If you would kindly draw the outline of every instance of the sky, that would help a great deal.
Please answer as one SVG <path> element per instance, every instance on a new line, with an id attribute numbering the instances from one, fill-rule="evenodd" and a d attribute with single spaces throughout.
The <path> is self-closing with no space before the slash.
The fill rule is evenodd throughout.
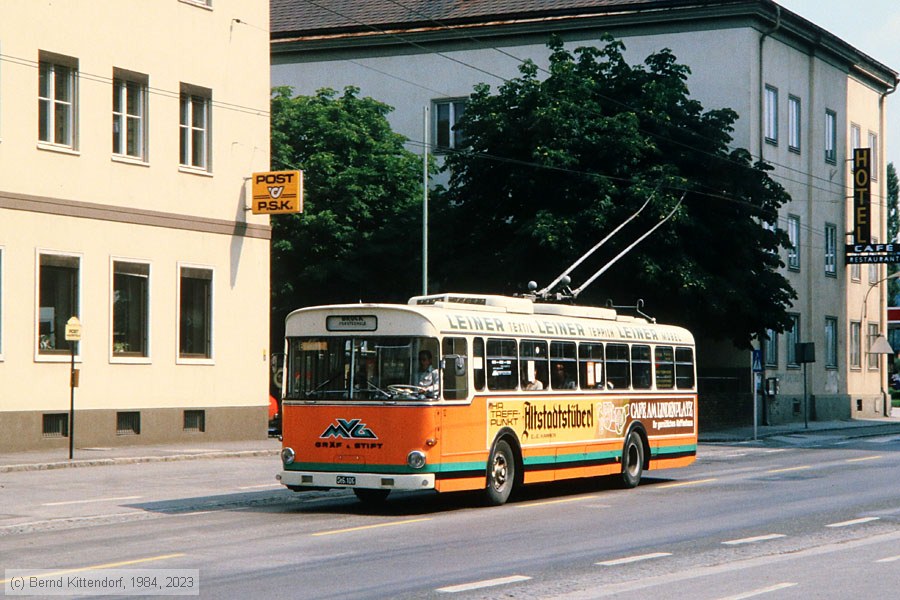
<path id="1" fill-rule="evenodd" d="M 895 71 L 900 72 L 900 0 L 776 0 L 780 5 L 825 29 Z M 887 110 L 886 155 L 888 160 L 900 169 L 900 91 L 887 97 Z"/>

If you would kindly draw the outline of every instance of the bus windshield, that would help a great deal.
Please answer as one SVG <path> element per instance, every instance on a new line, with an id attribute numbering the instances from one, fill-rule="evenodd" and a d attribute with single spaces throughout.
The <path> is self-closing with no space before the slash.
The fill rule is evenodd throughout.
<path id="1" fill-rule="evenodd" d="M 292 337 L 288 341 L 288 376 L 285 398 L 301 400 L 345 400 L 431 399 L 439 397 L 439 378 L 437 372 L 439 361 L 438 342 L 436 338 L 387 336 L 381 337 L 329 337 Z"/>

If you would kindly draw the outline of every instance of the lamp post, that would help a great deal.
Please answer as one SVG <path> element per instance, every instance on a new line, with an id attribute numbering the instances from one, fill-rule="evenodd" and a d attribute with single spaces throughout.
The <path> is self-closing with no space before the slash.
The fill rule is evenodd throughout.
<path id="1" fill-rule="evenodd" d="M 900 277 L 900 271 L 899 271 L 880 279 L 870 285 L 864 297 L 861 323 L 861 327 L 866 327 L 866 337 L 868 341 L 868 355 L 874 354 L 879 356 L 878 361 L 879 379 L 880 389 L 883 401 L 883 410 L 884 416 L 890 416 L 886 394 L 884 388 L 884 378 L 881 369 L 881 361 L 880 354 L 893 355 L 894 352 L 884 335 L 880 332 L 881 324 L 881 315 L 879 310 L 879 318 L 878 322 L 879 334 L 873 339 L 869 339 L 868 326 L 866 322 L 867 310 L 867 302 L 869 293 L 877 286 L 886 281 Z M 863 372 L 867 371 L 868 367 Z"/>

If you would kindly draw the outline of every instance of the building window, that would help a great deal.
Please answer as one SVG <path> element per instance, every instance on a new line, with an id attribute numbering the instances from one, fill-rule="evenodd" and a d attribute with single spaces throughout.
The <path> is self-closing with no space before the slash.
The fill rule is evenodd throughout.
<path id="1" fill-rule="evenodd" d="M 838 354 L 837 327 L 839 320 L 835 317 L 826 317 L 825 322 L 825 364 L 826 368 L 837 368 Z"/>
<path id="2" fill-rule="evenodd" d="M 837 225 L 825 223 L 825 272 L 826 276 L 833 277 L 837 276 L 836 264 L 837 254 Z"/>
<path id="3" fill-rule="evenodd" d="M 778 363 L 778 333 L 771 329 L 767 329 L 766 334 L 767 338 L 764 342 L 763 348 L 764 352 L 764 360 L 766 366 L 777 367 Z"/>
<path id="4" fill-rule="evenodd" d="M 777 145 L 778 141 L 778 89 L 772 86 L 766 84 L 765 89 L 765 141 Z"/>
<path id="5" fill-rule="evenodd" d="M 800 366 L 797 355 L 796 346 L 800 341 L 800 315 L 792 313 L 789 317 L 792 323 L 791 328 L 785 332 L 786 350 L 786 360 L 787 366 L 792 367 Z"/>
<path id="6" fill-rule="evenodd" d="M 799 252 L 800 246 L 800 217 L 795 215 L 788 215 L 788 234 L 790 246 L 788 250 L 788 268 L 795 271 L 800 269 L 800 256 Z"/>
<path id="7" fill-rule="evenodd" d="M 113 154 L 135 158 L 143 161 L 147 161 L 147 108 L 148 80 L 146 76 L 135 75 L 118 70 L 114 70 L 113 89 L 113 97 L 112 150 Z"/>
<path id="8" fill-rule="evenodd" d="M 44 413 L 42 416 L 42 436 L 46 438 L 51 438 L 68 437 L 69 414 L 63 413 Z"/>
<path id="9" fill-rule="evenodd" d="M 126 412 L 117 412 L 117 435 L 139 435 L 141 432 L 141 425 L 140 412 L 136 411 L 130 411 Z"/>
<path id="10" fill-rule="evenodd" d="M 211 91 L 190 86 L 182 85 L 182 90 L 180 96 L 180 165 L 207 171 L 211 170 L 210 161 L 210 149 Z"/>
<path id="11" fill-rule="evenodd" d="M 870 131 L 868 134 L 868 145 L 870 149 L 870 175 L 872 181 L 877 181 L 879 172 L 878 151 L 878 135 Z"/>
<path id="12" fill-rule="evenodd" d="M 875 285 L 879 280 L 879 265 L 874 263 L 868 264 L 868 279 L 870 284 Z M 874 236 L 870 239 L 872 244 L 878 244 L 878 238 Z"/>
<path id="13" fill-rule="evenodd" d="M 825 121 L 825 161 L 834 164 L 837 162 L 836 149 L 837 141 L 836 137 L 837 127 L 837 120 L 836 113 L 831 110 L 826 110 Z"/>
<path id="14" fill-rule="evenodd" d="M 213 273 L 212 269 L 182 266 L 180 270 L 179 291 L 179 358 L 212 359 L 212 293 Z"/>
<path id="15" fill-rule="evenodd" d="M 867 361 L 868 370 L 877 370 L 879 366 L 879 355 L 871 352 L 871 348 L 879 334 L 879 325 L 876 323 L 867 323 L 867 339 L 866 343 Z"/>
<path id="16" fill-rule="evenodd" d="M 113 311 L 112 352 L 114 357 L 149 357 L 149 265 L 145 263 L 137 263 L 121 261 L 113 261 L 113 275 L 112 298 Z"/>
<path id="17" fill-rule="evenodd" d="M 77 59 L 56 56 L 41 52 L 39 62 L 39 141 L 72 149 L 76 148 L 76 137 Z"/>
<path id="18" fill-rule="evenodd" d="M 856 369 L 861 369 L 861 356 L 860 352 L 861 332 L 861 322 L 851 322 L 850 325 L 849 356 L 850 367 Z"/>
<path id="19" fill-rule="evenodd" d="M 858 264 L 852 264 L 850 271 L 851 276 L 851 280 L 855 282 L 861 282 L 861 266 Z"/>
<path id="20" fill-rule="evenodd" d="M 851 151 L 857 149 L 861 147 L 861 127 L 856 124 L 851 124 L 851 132 L 850 130 L 851 138 Z M 851 163 L 851 170 L 852 168 L 852 161 Z"/>
<path id="21" fill-rule="evenodd" d="M 435 150 L 439 152 L 463 147 L 466 142 L 464 135 L 456 127 L 465 110 L 466 100 L 442 100 L 433 102 L 433 129 Z"/>
<path id="22" fill-rule="evenodd" d="M 788 112 L 789 122 L 789 150 L 793 152 L 799 153 L 801 148 L 801 103 L 800 99 L 794 96 L 789 96 L 788 102 L 789 114 Z"/>
<path id="23" fill-rule="evenodd" d="M 39 254 L 39 276 L 38 354 L 46 355 L 70 353 L 69 343 L 65 339 L 65 325 L 72 316 L 80 317 L 80 257 L 68 255 Z M 75 342 L 77 350 L 79 342 Z"/>
<path id="24" fill-rule="evenodd" d="M 185 410 L 183 416 L 183 430 L 190 432 L 205 432 L 205 410 Z"/>

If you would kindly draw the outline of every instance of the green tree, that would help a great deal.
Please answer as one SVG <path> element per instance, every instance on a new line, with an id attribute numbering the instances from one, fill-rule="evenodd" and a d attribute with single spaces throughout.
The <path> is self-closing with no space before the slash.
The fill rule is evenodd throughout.
<path id="1" fill-rule="evenodd" d="M 898 196 L 900 196 L 900 184 L 894 164 L 892 162 L 887 164 L 887 206 L 888 220 L 887 227 L 888 241 L 896 243 L 900 232 L 900 214 L 898 214 Z M 900 281 L 892 278 L 889 282 L 888 304 L 891 306 L 900 306 Z M 888 266 L 888 273 L 892 274 L 900 270 L 900 265 L 892 264 Z"/>
<path id="2" fill-rule="evenodd" d="M 405 301 L 420 286 L 420 263 L 421 159 L 404 148 L 405 138 L 392 131 L 386 116 L 393 108 L 370 98 L 360 98 L 358 89 L 348 86 L 340 96 L 335 90 L 323 89 L 313 96 L 294 96 L 291 87 L 274 88 L 271 105 L 271 161 L 273 169 L 303 169 L 305 198 L 304 213 L 272 216 L 271 268 L 273 344 L 282 337 L 284 317 L 293 309 L 314 304 L 367 301 Z"/>
<path id="3" fill-rule="evenodd" d="M 468 151 L 450 155 L 445 163 L 451 174 L 441 217 L 450 238 L 464 243 L 443 246 L 451 252 L 440 259 L 443 287 L 466 291 L 521 292 L 529 279 L 545 284 L 636 210 L 651 193 L 656 195 L 644 213 L 610 242 L 599 257 L 576 273 L 576 285 L 672 210 L 683 193 L 684 201 L 670 221 L 621 260 L 579 298 L 579 302 L 598 304 L 611 297 L 622 305 L 643 297 L 654 316 L 691 327 L 697 333 L 747 346 L 756 334 L 770 328 L 780 332 L 791 325 L 786 312 L 796 294 L 779 271 L 784 266 L 777 253 L 788 245 L 786 234 L 776 227 L 778 208 L 790 199 L 784 189 L 768 175 L 769 165 L 753 163 L 747 150 L 729 148 L 736 113 L 728 109 L 704 111 L 701 103 L 690 98 L 686 82 L 690 71 L 667 50 L 650 55 L 641 66 L 628 66 L 622 55 L 624 44 L 606 37 L 603 48 L 584 47 L 568 52 L 559 39 L 551 39 L 548 74 L 527 60 L 520 68 L 520 76 L 504 83 L 494 95 L 486 84 L 475 87 L 459 125 L 470 146 Z"/>

